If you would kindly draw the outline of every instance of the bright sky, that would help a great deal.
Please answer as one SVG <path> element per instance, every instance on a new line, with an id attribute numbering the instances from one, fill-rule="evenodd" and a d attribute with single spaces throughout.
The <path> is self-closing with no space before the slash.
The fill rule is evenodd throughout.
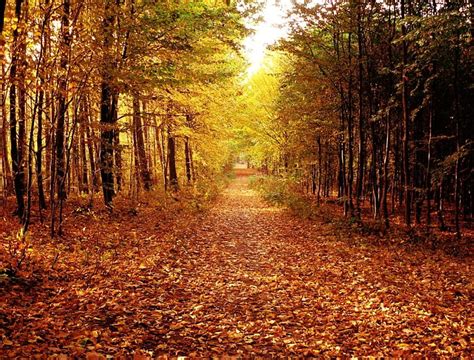
<path id="1" fill-rule="evenodd" d="M 249 17 L 246 22 L 247 27 L 255 31 L 243 41 L 244 50 L 249 66 L 247 70 L 247 77 L 250 77 L 258 71 L 262 66 L 266 55 L 266 51 L 268 47 L 274 44 L 279 40 L 288 36 L 289 32 L 289 20 L 287 16 L 289 12 L 293 9 L 295 2 L 299 4 L 307 3 L 305 6 L 312 7 L 318 4 L 323 4 L 325 0 L 255 0 L 263 5 L 261 10 L 256 14 L 255 18 L 259 18 L 262 20 L 257 22 Z M 242 10 L 246 8 L 242 1 L 239 5 Z"/>
<path id="2" fill-rule="evenodd" d="M 261 10 L 256 16 L 262 20 L 255 24 L 252 19 L 248 19 L 247 26 L 255 31 L 244 40 L 244 50 L 249 66 L 247 70 L 247 75 L 250 76 L 257 72 L 263 64 L 267 48 L 288 35 L 288 21 L 285 15 L 293 8 L 292 0 L 259 0 L 264 4 Z"/>

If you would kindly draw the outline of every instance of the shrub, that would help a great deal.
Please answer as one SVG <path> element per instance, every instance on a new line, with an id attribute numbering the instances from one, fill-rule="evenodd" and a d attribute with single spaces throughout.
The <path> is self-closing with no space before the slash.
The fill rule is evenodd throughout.
<path id="1" fill-rule="evenodd" d="M 310 199 L 307 198 L 295 191 L 296 188 L 294 180 L 273 176 L 251 176 L 249 183 L 250 187 L 260 193 L 264 199 L 266 201 L 272 204 L 287 207 L 298 215 L 304 218 L 310 218 L 317 215 L 317 210 L 312 203 Z"/>

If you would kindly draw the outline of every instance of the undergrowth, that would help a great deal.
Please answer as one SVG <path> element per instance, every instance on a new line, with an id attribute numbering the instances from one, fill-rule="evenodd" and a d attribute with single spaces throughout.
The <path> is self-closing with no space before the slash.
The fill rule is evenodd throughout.
<path id="1" fill-rule="evenodd" d="M 427 232 L 425 228 L 416 227 L 406 228 L 398 224 L 392 223 L 388 229 L 382 220 L 366 219 L 361 220 L 354 217 L 345 217 L 340 213 L 340 208 L 334 205 L 338 201 L 323 201 L 318 205 L 314 198 L 304 194 L 298 189 L 297 182 L 290 178 L 264 175 L 251 176 L 249 183 L 251 188 L 255 190 L 270 204 L 286 207 L 298 216 L 305 219 L 318 219 L 333 226 L 336 234 L 349 234 L 349 236 L 344 236 L 350 243 L 362 245 L 372 244 L 377 245 L 392 245 L 427 248 L 433 250 L 439 249 L 450 255 L 459 256 L 468 255 L 472 247 L 468 244 L 455 242 L 446 240 L 446 236 L 442 236 L 434 231 Z"/>
<path id="2" fill-rule="evenodd" d="M 140 227 L 146 224 L 155 232 L 167 231 L 169 224 L 175 221 L 185 221 L 194 214 L 205 212 L 231 180 L 233 175 L 227 173 L 211 178 L 201 178 L 194 184 L 182 185 L 178 191 L 153 190 L 148 192 L 142 191 L 129 198 L 126 193 L 120 194 L 114 199 L 114 207 L 110 209 L 104 207 L 100 194 L 70 197 L 64 209 L 64 235 L 55 239 L 50 239 L 49 220 L 49 210 L 43 211 L 43 217 L 47 221 L 41 221 L 35 206 L 32 210 L 32 222 L 29 233 L 24 234 L 19 231 L 20 226 L 17 219 L 7 214 L 13 210 L 5 208 L 0 214 L 2 228 L 0 232 L 0 285 L 17 278 L 30 278 L 35 273 L 53 270 L 59 258 L 59 263 L 66 253 L 74 254 L 77 265 L 88 266 L 92 263 L 102 262 L 117 251 L 117 239 L 121 238 L 124 246 L 123 235 L 129 231 L 128 227 Z M 138 245 L 144 240 L 133 239 Z M 136 234 L 137 229 L 131 229 L 131 234 Z M 115 229 L 122 227 L 120 232 Z M 115 241 L 108 241 L 109 237 Z"/>
<path id="3" fill-rule="evenodd" d="M 322 216 L 319 210 L 310 199 L 303 196 L 296 191 L 296 185 L 292 180 L 281 177 L 271 176 L 260 176 L 252 176 L 249 180 L 249 184 L 251 188 L 259 192 L 266 202 L 280 206 L 285 206 L 299 216 L 306 219 L 311 219 Z"/>

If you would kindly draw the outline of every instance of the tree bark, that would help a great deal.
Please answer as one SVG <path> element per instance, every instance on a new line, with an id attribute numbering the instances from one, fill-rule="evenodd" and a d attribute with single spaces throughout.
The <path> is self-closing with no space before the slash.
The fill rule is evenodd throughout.
<path id="1" fill-rule="evenodd" d="M 320 204 L 321 193 L 322 183 L 322 152 L 321 139 L 319 135 L 317 139 L 318 153 L 318 182 L 317 199 L 317 203 Z"/>
<path id="2" fill-rule="evenodd" d="M 80 135 L 79 143 L 80 147 L 81 169 L 79 169 L 80 173 L 80 188 L 81 192 L 87 193 L 91 190 L 89 189 L 88 168 L 86 150 L 86 136 L 87 116 L 85 108 L 84 99 L 81 102 L 81 120 L 79 125 L 80 127 L 80 132 L 79 137 Z"/>
<path id="3" fill-rule="evenodd" d="M 174 191 L 175 191 L 179 189 L 179 188 L 176 165 L 176 145 L 175 138 L 171 133 L 169 129 L 168 130 L 168 160 L 169 166 L 168 164 L 169 172 L 169 184 L 173 192 Z"/>
<path id="4" fill-rule="evenodd" d="M 354 216 L 353 191 L 354 171 L 354 134 L 353 126 L 354 122 L 353 117 L 353 95 L 352 60 L 352 56 L 351 58 L 352 50 L 352 43 L 351 45 L 352 34 L 353 33 L 349 32 L 348 37 L 348 49 L 349 69 L 348 92 L 348 122 L 347 126 L 348 130 L 348 185 L 347 183 L 349 202 L 349 210 L 352 217 Z"/>
<path id="5" fill-rule="evenodd" d="M 185 150 L 184 148 L 185 154 L 185 162 L 186 176 L 188 184 L 190 184 L 192 181 L 191 162 L 191 155 L 190 150 L 189 137 L 186 136 L 185 139 Z"/>
<path id="6" fill-rule="evenodd" d="M 56 142 L 55 146 L 56 156 L 56 169 L 57 195 L 60 202 L 65 200 L 66 196 L 65 185 L 66 178 L 65 177 L 66 172 L 65 153 L 65 126 L 68 108 L 67 103 L 67 71 L 70 45 L 69 24 L 70 2 L 69 0 L 63 0 L 63 11 L 61 19 L 61 32 L 62 36 L 60 48 L 61 53 L 60 68 L 61 74 L 58 81 L 58 115 L 56 127 L 56 134 L 55 138 Z"/>
<path id="7" fill-rule="evenodd" d="M 108 208 L 112 208 L 112 202 L 115 195 L 114 186 L 114 175 L 113 171 L 114 159 L 114 129 L 115 125 L 114 120 L 113 97 L 113 78 L 112 74 L 113 70 L 113 62 L 111 58 L 111 50 L 113 38 L 113 29 L 115 18 L 112 12 L 113 0 L 105 0 L 105 13 L 102 25 L 104 35 L 103 46 L 103 61 L 102 70 L 101 91 L 100 112 L 101 134 L 100 164 L 104 202 Z"/>
<path id="8" fill-rule="evenodd" d="M 410 160 L 409 147 L 410 125 L 409 116 L 408 93 L 408 88 L 406 71 L 408 60 L 408 52 L 406 39 L 402 40 L 402 77 L 401 81 L 402 85 L 401 91 L 402 113 L 402 119 L 404 131 L 403 134 L 403 165 L 404 183 L 403 185 L 404 189 L 405 211 L 405 222 L 407 226 L 411 226 L 411 200 L 410 177 L 410 166 L 409 164 Z M 405 18 L 405 0 L 401 0 L 401 16 L 402 22 Z M 402 36 L 406 37 L 407 31 L 406 24 L 402 24 Z"/>
<path id="9" fill-rule="evenodd" d="M 148 168 L 148 164 L 145 147 L 143 130 L 142 119 L 142 115 L 140 111 L 140 100 L 138 94 L 134 94 L 133 99 L 133 119 L 135 136 L 137 149 L 137 153 L 138 157 L 137 162 L 140 174 L 144 189 L 148 191 L 151 189 L 152 185 L 150 173 Z"/>
<path id="10" fill-rule="evenodd" d="M 3 186 L 4 197 L 12 190 L 11 182 L 11 174 L 8 156 L 7 137 L 7 121 L 5 96 L 6 92 L 6 82 L 2 80 L 0 94 L 0 115 L 2 119 L 0 123 L 1 128 L 0 129 L 0 150 L 2 154 Z M 0 67 L 1 75 L 2 79 L 5 79 L 5 40 L 3 35 L 6 0 L 0 0 Z"/>
<path id="11" fill-rule="evenodd" d="M 429 112 L 428 117 L 429 115 L 428 134 L 427 155 L 426 178 L 426 197 L 427 203 L 426 218 L 427 228 L 429 232 L 431 224 L 431 190 L 432 192 L 431 185 L 431 163 L 432 141 L 432 134 L 433 112 L 433 101 L 434 100 L 430 99 L 429 106 Z"/>
<path id="12" fill-rule="evenodd" d="M 359 139 L 358 164 L 356 187 L 356 216 L 360 221 L 361 217 L 361 200 L 363 188 L 365 156 L 365 147 L 364 132 L 365 122 L 364 99 L 364 81 L 363 74 L 364 70 L 362 60 L 363 62 L 363 43 L 362 20 L 362 1 L 357 2 L 357 24 L 358 50 L 358 68 L 359 92 L 358 96 L 359 100 L 359 114 L 358 135 Z"/>
<path id="13" fill-rule="evenodd" d="M 121 191 L 123 179 L 122 181 L 123 174 L 122 176 L 122 149 L 120 143 L 120 128 L 116 125 L 114 127 L 114 132 L 113 136 L 114 138 L 113 142 L 114 142 L 113 148 L 114 152 L 114 168 L 116 176 L 117 193 Z M 118 108 L 119 94 L 117 89 L 113 89 L 112 99 L 112 103 L 113 123 L 117 124 L 118 120 Z"/>
<path id="14" fill-rule="evenodd" d="M 18 26 L 13 30 L 12 51 L 12 55 L 10 71 L 10 82 L 11 80 L 9 99 L 10 97 L 10 137 L 11 147 L 12 169 L 14 180 L 14 185 L 17 204 L 17 208 L 15 212 L 21 220 L 23 216 L 24 212 L 24 187 L 23 160 L 18 144 L 22 139 L 18 138 L 17 127 L 17 94 L 18 72 L 17 74 L 19 59 L 18 49 L 19 41 L 19 35 Z M 15 17 L 17 22 L 20 22 L 23 0 L 16 0 L 15 5 Z"/>

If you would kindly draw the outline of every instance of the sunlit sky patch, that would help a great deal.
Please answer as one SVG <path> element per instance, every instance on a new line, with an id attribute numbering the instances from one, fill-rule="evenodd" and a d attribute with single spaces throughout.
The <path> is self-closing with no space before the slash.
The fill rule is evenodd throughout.
<path id="1" fill-rule="evenodd" d="M 254 18 L 247 18 L 246 22 L 246 26 L 253 30 L 253 33 L 246 38 L 243 43 L 244 53 L 249 64 L 247 71 L 247 76 L 249 77 L 256 73 L 262 66 L 265 58 L 268 47 L 274 44 L 279 40 L 287 37 L 289 33 L 289 20 L 288 15 L 294 6 L 295 0 L 259 0 L 262 5 L 261 10 L 256 14 Z M 309 1 L 309 6 L 322 2 L 322 0 Z M 303 3 L 305 0 L 296 0 L 299 3 Z M 241 8 L 244 9 L 245 5 L 241 4 Z M 260 19 L 256 22 L 255 18 Z"/>

